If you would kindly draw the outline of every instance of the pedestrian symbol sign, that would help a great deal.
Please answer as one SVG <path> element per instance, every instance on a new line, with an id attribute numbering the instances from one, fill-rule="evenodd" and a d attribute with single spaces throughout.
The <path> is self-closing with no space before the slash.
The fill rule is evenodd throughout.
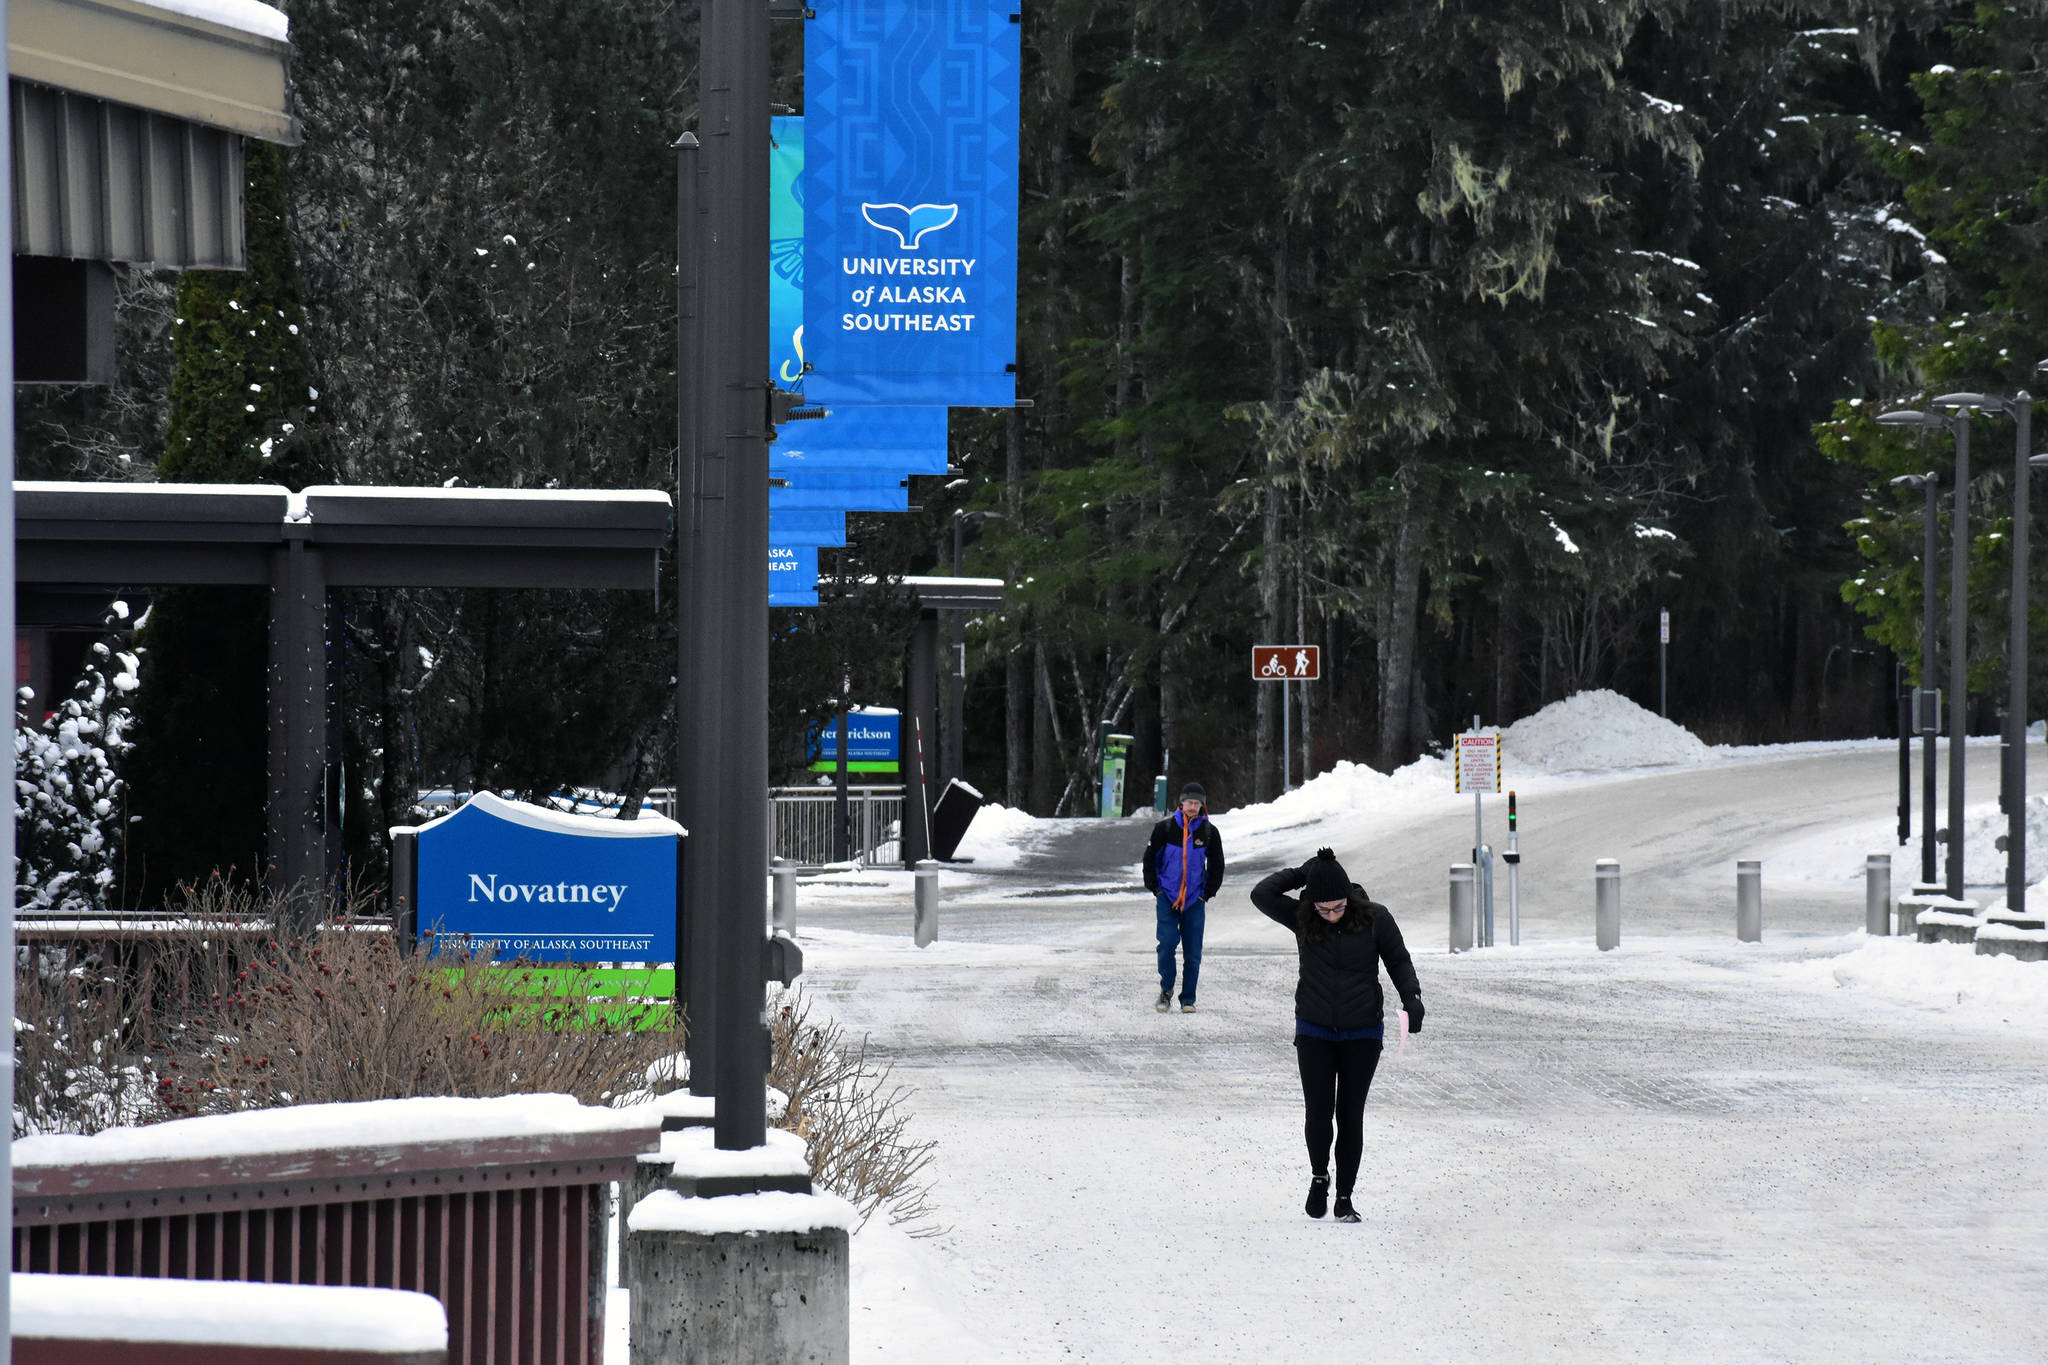
<path id="1" fill-rule="evenodd" d="M 1260 681 L 1318 680 L 1320 672 L 1320 647 L 1312 645 L 1253 645 L 1252 662 L 1253 679 Z"/>

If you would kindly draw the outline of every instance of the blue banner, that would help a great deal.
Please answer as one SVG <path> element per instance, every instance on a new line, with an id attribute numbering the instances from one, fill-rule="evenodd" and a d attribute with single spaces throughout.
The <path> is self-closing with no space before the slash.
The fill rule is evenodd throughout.
<path id="1" fill-rule="evenodd" d="M 803 342 L 811 368 L 804 392 L 811 403 L 1010 406 L 1014 400 L 1021 38 L 1014 0 L 814 0 L 805 39 Z"/>
<path id="2" fill-rule="evenodd" d="M 417 828 L 418 930 L 498 944 L 499 957 L 587 963 L 604 961 L 675 962 L 679 825 L 649 813 L 634 821 L 567 814 L 479 792 L 455 812 Z"/>
<path id="3" fill-rule="evenodd" d="M 842 546 L 846 544 L 844 511 L 787 509 L 772 507 L 769 516 L 769 537 L 772 544 L 823 546 Z"/>
<path id="4" fill-rule="evenodd" d="M 899 476 L 851 471 L 819 470 L 808 472 L 801 482 L 769 488 L 769 501 L 771 517 L 778 511 L 800 509 L 881 512 L 907 512 L 909 507 L 907 490 Z"/>
<path id="5" fill-rule="evenodd" d="M 804 218 L 800 177 L 804 161 L 802 117 L 771 117 L 770 199 L 770 352 L 772 380 L 783 389 L 801 390 L 804 384 L 803 361 Z"/>
<path id="6" fill-rule="evenodd" d="M 769 590 L 771 595 L 792 591 L 815 591 L 818 576 L 816 547 L 771 544 L 769 554 Z"/>
<path id="7" fill-rule="evenodd" d="M 831 409 L 824 419 L 784 423 L 769 448 L 771 466 L 777 463 L 804 463 L 821 466 L 885 468 L 903 473 L 942 474 L 947 470 L 949 410 L 942 407 L 889 407 L 845 405 Z"/>
<path id="8" fill-rule="evenodd" d="M 768 603 L 769 607 L 813 607 L 819 605 L 816 589 L 792 590 L 784 592 L 771 591 Z"/>

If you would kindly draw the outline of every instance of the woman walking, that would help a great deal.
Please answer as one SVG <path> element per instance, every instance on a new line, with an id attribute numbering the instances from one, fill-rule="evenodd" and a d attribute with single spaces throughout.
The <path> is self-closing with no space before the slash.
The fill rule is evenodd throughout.
<path id="1" fill-rule="evenodd" d="M 1378 973 L 1383 962 L 1407 1013 L 1408 1032 L 1420 1031 L 1424 1010 L 1412 961 L 1390 912 L 1353 883 L 1328 847 L 1302 866 L 1277 871 L 1256 884 L 1250 897 L 1260 912 L 1296 933 L 1300 970 L 1295 996 L 1297 1054 L 1306 1110 L 1305 1135 L 1313 1175 L 1304 1208 L 1310 1218 L 1323 1218 L 1328 1207 L 1333 1118 L 1335 1123 L 1336 1179 L 1335 1218 L 1343 1222 L 1359 1222 L 1351 1198 L 1363 1148 L 1363 1109 L 1382 1049 L 1384 999 Z"/>

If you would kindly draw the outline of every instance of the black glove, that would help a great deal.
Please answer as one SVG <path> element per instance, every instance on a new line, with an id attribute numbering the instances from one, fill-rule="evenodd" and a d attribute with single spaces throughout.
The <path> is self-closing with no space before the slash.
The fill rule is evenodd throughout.
<path id="1" fill-rule="evenodd" d="M 1407 1033 L 1414 1034 L 1420 1032 L 1424 1015 L 1424 1008 L 1422 1000 L 1418 997 L 1403 1004 L 1407 1015 Z"/>

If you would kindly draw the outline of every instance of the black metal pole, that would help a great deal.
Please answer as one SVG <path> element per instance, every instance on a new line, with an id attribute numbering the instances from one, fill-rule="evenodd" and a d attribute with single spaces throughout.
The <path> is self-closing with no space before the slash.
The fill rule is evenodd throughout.
<path id="1" fill-rule="evenodd" d="M 2015 426 L 2010 623 L 2008 645 L 2009 688 L 2005 732 L 2006 791 L 2008 799 L 2006 903 L 2009 912 L 2024 912 L 2026 899 L 2026 804 L 2025 739 L 2028 703 L 2028 622 L 2029 588 L 2031 396 L 2023 389 L 2010 400 Z"/>
<path id="2" fill-rule="evenodd" d="M 1898 755 L 1899 771 L 1898 842 L 1900 847 L 1905 847 L 1911 839 L 1911 784 L 1910 777 L 1911 705 L 1907 690 L 1904 664 L 1902 660 L 1895 665 L 1895 689 L 1898 714 Z"/>
<path id="3" fill-rule="evenodd" d="M 947 782 L 964 777 L 964 625 L 962 612 L 954 611 L 946 613 L 946 667 L 947 677 L 946 712 L 942 725 L 942 758 L 939 782 L 942 789 Z M 962 575 L 966 515 L 956 510 L 952 519 L 952 542 L 951 571 L 954 578 Z"/>
<path id="4" fill-rule="evenodd" d="M 1931 694 L 1936 675 L 1937 624 L 1938 482 L 1931 472 L 1924 485 L 1923 614 L 1923 644 L 1919 688 Z M 1922 730 L 1922 766 L 1923 812 L 1921 885 L 1932 887 L 1936 881 L 1937 742 L 1938 719 L 1933 702 L 1929 701 L 1926 727 Z M 1915 720 L 1918 726 L 1922 710 L 1916 697 Z"/>
<path id="5" fill-rule="evenodd" d="M 719 794 L 716 745 L 720 675 L 715 668 L 717 605 L 723 594 L 724 506 L 716 493 L 724 454 L 704 438 L 707 428 L 702 283 L 705 222 L 702 152 L 697 136 L 686 132 L 677 144 L 677 372 L 678 376 L 677 621 L 677 702 L 678 763 L 675 781 L 677 819 L 687 829 L 692 848 L 679 864 L 681 909 L 676 980 L 678 1016 L 685 1020 L 690 1092 L 703 1098 L 716 1094 L 717 868 Z"/>
<path id="6" fill-rule="evenodd" d="M 727 540 L 717 662 L 726 682 L 719 710 L 719 781 L 724 793 L 718 847 L 719 917 L 715 1145 L 729 1151 L 764 1145 L 768 1042 L 765 1021 L 765 972 L 768 772 L 766 704 L 768 681 L 767 383 L 768 379 L 769 7 L 758 0 L 705 0 L 700 73 L 708 227 L 702 284 L 705 336 L 720 339 L 704 360 L 724 463 Z"/>
<path id="7" fill-rule="evenodd" d="M 835 862 L 847 862 L 851 856 L 849 781 L 848 760 L 850 690 L 843 684 L 836 730 L 836 751 L 832 857 Z"/>
<path id="8" fill-rule="evenodd" d="M 1949 687 L 1949 766 L 1948 825 L 1944 858 L 1946 895 L 1953 900 L 1963 898 L 1965 871 L 1963 857 L 1967 691 L 1967 609 L 1969 557 L 1968 507 L 1969 499 L 1969 418 L 1965 411 L 1954 421 L 1956 474 L 1952 507 Z"/>

